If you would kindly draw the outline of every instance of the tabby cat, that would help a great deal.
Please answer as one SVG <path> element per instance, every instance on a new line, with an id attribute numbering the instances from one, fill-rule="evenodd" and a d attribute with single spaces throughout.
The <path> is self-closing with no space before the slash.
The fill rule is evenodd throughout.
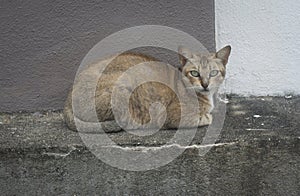
<path id="1" fill-rule="evenodd" d="M 182 85 L 184 91 L 188 91 L 192 90 L 196 96 L 198 104 L 192 106 L 197 108 L 199 112 L 190 114 L 186 110 L 183 115 L 182 104 L 170 86 L 165 85 L 159 82 L 152 81 L 144 83 L 133 89 L 130 81 L 122 82 L 123 88 L 121 89 L 115 88 L 116 82 L 122 75 L 126 71 L 138 64 L 144 63 L 149 70 L 145 72 L 142 68 L 134 72 L 133 81 L 139 76 L 144 77 L 155 69 L 160 66 L 155 58 L 143 54 L 129 53 L 124 53 L 106 58 L 90 65 L 80 73 L 68 95 L 64 109 L 64 118 L 68 127 L 73 130 L 76 130 L 74 118 L 87 122 L 96 120 L 90 118 L 88 114 L 90 110 L 87 106 L 90 102 L 94 101 L 97 117 L 99 122 L 111 122 L 115 125 L 122 123 L 124 128 L 126 122 L 132 120 L 142 125 L 151 122 L 151 105 L 158 102 L 165 108 L 167 116 L 163 113 L 159 112 L 155 114 L 157 121 L 164 119 L 161 129 L 177 129 L 180 122 L 189 122 L 183 125 L 187 127 L 196 125 L 203 126 L 211 124 L 212 120 L 211 112 L 214 106 L 213 101 L 213 95 L 215 94 L 225 78 L 226 66 L 231 50 L 231 46 L 227 46 L 215 53 L 196 53 L 184 47 L 179 47 L 178 52 L 180 61 L 179 72 L 182 77 L 178 76 L 175 70 L 161 66 L 155 73 L 157 78 L 165 78 L 173 85 L 178 87 L 178 81 L 185 79 L 190 83 L 190 86 Z M 85 95 L 90 88 L 86 86 L 79 83 L 84 78 L 89 78 L 90 82 L 96 82 L 96 90 L 89 97 L 79 101 L 80 108 L 80 112 L 74 112 L 72 106 L 72 94 L 80 91 Z M 122 90 L 131 91 L 128 107 L 129 115 L 120 116 L 121 120 L 116 123 L 114 113 L 112 108 L 113 104 L 126 105 L 126 100 L 122 99 Z M 99 79 L 99 69 L 109 62 L 106 68 Z M 120 98 L 112 102 L 112 93 L 115 91 Z M 196 122 L 190 122 L 196 118 Z"/>

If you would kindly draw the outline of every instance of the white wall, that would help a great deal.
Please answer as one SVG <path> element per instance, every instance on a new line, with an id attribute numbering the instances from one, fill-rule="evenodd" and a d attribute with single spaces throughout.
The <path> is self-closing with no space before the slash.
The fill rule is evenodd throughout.
<path id="1" fill-rule="evenodd" d="M 300 95 L 300 0 L 294 0 L 285 1 L 281 0 L 252 0 L 248 1 L 234 0 L 215 0 L 216 31 L 216 44 L 217 50 L 229 43 L 232 47 L 232 52 L 228 66 L 228 73 L 226 83 L 226 92 L 244 95 L 282 95 L 291 93 Z"/>

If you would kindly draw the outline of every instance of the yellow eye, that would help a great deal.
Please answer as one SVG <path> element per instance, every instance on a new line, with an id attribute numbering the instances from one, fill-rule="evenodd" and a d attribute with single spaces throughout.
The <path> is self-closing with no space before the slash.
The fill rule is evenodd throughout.
<path id="1" fill-rule="evenodd" d="M 190 72 L 191 76 L 195 77 L 199 77 L 200 75 L 198 71 L 193 70 L 191 71 Z"/>
<path id="2" fill-rule="evenodd" d="M 212 77 L 216 76 L 219 72 L 218 70 L 212 70 L 210 73 L 210 77 Z"/>

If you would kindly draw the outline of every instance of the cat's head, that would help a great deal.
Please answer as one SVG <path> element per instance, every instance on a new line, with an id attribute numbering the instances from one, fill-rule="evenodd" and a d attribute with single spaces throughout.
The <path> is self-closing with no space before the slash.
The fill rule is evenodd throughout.
<path id="1" fill-rule="evenodd" d="M 231 47 L 227 46 L 215 53 L 208 53 L 204 54 L 192 52 L 192 51 L 181 46 L 178 49 L 179 56 L 181 65 L 179 69 L 189 80 L 196 92 L 200 92 L 202 94 L 206 95 L 216 92 L 222 83 L 225 77 L 226 70 L 226 66 L 231 51 Z"/>

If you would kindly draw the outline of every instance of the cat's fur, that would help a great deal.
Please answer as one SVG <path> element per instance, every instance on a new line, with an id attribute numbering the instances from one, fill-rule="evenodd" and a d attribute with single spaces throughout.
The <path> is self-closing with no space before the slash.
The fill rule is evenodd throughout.
<path id="1" fill-rule="evenodd" d="M 181 65 L 179 69 L 182 73 L 188 79 L 196 93 L 199 105 L 193 107 L 199 107 L 198 122 L 198 126 L 202 126 L 211 124 L 212 120 L 211 112 L 213 108 L 213 101 L 212 97 L 217 91 L 224 79 L 226 70 L 226 66 L 231 49 L 229 45 L 215 53 L 203 54 L 193 52 L 180 46 L 178 50 Z M 96 110 L 99 122 L 112 122 L 115 126 L 114 116 L 112 110 L 111 96 L 115 83 L 122 74 L 131 67 L 140 63 L 156 61 L 156 59 L 142 54 L 124 53 L 117 56 L 110 57 L 93 64 L 92 64 L 82 71 L 78 78 L 78 82 L 82 78 L 97 78 L 97 85 L 95 93 L 93 97 L 95 101 Z M 177 96 L 170 88 L 160 83 L 154 82 L 148 82 L 141 85 L 133 91 L 130 97 L 129 108 L 131 116 L 127 118 L 132 118 L 137 122 L 141 124 L 149 123 L 150 119 L 149 109 L 152 103 L 158 101 L 166 107 L 167 115 L 166 121 L 163 125 L 162 129 L 177 128 L 182 116 L 187 119 L 183 120 L 187 122 L 191 119 L 195 119 L 187 114 L 181 115 L 181 106 Z M 76 130 L 72 105 L 72 92 L 83 91 L 89 90 L 75 82 L 69 93 L 64 109 L 64 117 L 69 129 Z M 96 119 L 91 119 L 86 115 L 89 111 L 89 107 L 84 108 L 88 102 L 84 101 L 80 107 L 81 113 L 75 114 L 76 118 L 85 121 L 93 121 Z M 169 70 L 163 70 L 158 77 L 169 77 L 169 80 L 175 80 L 175 73 Z M 106 68 L 98 80 L 99 69 L 103 64 L 112 59 L 113 59 Z M 198 77 L 192 76 L 191 71 L 197 71 Z M 211 76 L 217 73 L 210 71 L 215 70 L 218 72 L 216 76 Z M 122 119 L 126 121 L 127 116 Z M 194 124 L 192 121 L 190 124 Z"/>

